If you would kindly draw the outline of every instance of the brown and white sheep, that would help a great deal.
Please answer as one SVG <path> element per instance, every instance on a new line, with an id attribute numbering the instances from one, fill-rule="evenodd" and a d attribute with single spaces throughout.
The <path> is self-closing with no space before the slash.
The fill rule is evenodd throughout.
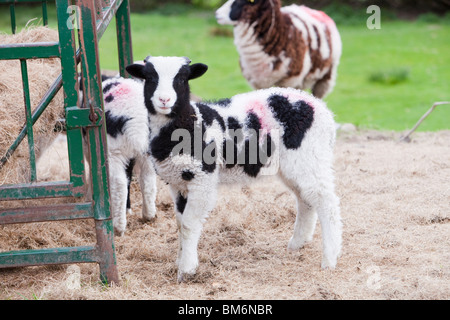
<path id="1" fill-rule="evenodd" d="M 229 0 L 220 8 L 216 12 L 217 21 L 221 24 L 230 24 L 234 26 L 234 41 L 240 56 L 240 65 L 244 76 L 253 88 L 258 89 L 274 86 L 289 87 L 301 89 L 312 89 L 312 93 L 318 98 L 322 98 L 332 91 L 336 81 L 337 71 L 342 49 L 342 45 L 339 33 L 333 20 L 323 12 L 303 6 L 293 5 L 281 7 L 280 0 Z"/>

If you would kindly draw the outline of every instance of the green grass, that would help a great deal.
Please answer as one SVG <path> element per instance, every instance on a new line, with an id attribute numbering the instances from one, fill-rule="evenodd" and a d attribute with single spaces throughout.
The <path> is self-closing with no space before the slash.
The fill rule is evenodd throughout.
<path id="1" fill-rule="evenodd" d="M 435 101 L 450 101 L 450 15 L 444 18 L 426 17 L 415 22 L 399 21 L 389 18 L 382 20 L 381 30 L 367 30 L 364 13 L 358 13 L 358 17 L 343 24 L 344 19 L 337 20 L 343 43 L 343 53 L 339 69 L 337 84 L 334 90 L 326 99 L 327 104 L 335 114 L 338 122 L 351 122 L 360 127 L 400 131 L 410 129 Z M 194 62 L 202 62 L 209 65 L 209 70 L 202 78 L 192 81 L 192 91 L 197 95 L 206 99 L 226 97 L 251 90 L 241 73 L 238 61 L 238 56 L 231 37 L 217 36 L 212 32 L 217 26 L 213 12 L 179 9 L 177 15 L 170 15 L 170 10 L 138 14 L 132 13 L 132 31 L 134 58 L 138 60 L 150 55 L 171 55 L 188 56 Z M 115 27 L 111 26 L 100 41 L 101 69 L 117 69 L 117 46 L 115 36 Z M 450 106 L 443 106 L 436 109 L 418 129 L 422 131 L 431 131 L 450 129 Z M 5 7 L 0 7 L 0 31 L 10 32 L 8 13 Z M 40 15 L 40 8 L 35 8 L 27 11 L 27 18 Z M 55 16 L 50 12 L 50 26 L 55 26 Z M 24 26 L 27 20 L 20 17 L 18 24 Z"/>
<path id="2" fill-rule="evenodd" d="M 450 101 L 450 25 L 394 21 L 382 24 L 382 30 L 369 30 L 364 27 L 344 26 L 340 28 L 343 42 L 343 53 L 340 66 L 337 84 L 333 92 L 326 100 L 337 116 L 339 122 L 351 122 L 359 126 L 380 129 L 405 130 L 412 127 L 419 118 L 436 101 Z M 450 129 L 450 108 L 443 106 L 433 113 L 418 129 L 422 130 Z M 373 81 L 376 74 L 386 73 L 398 81 Z"/>

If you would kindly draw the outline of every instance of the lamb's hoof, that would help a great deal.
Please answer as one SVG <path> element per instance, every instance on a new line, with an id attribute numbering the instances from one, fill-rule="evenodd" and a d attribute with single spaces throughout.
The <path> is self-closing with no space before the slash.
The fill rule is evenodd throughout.
<path id="1" fill-rule="evenodd" d="M 337 262 L 335 258 L 334 260 L 336 261 L 331 261 L 328 259 L 323 258 L 325 259 L 322 260 L 321 267 L 324 270 L 334 270 Z"/>
<path id="2" fill-rule="evenodd" d="M 295 240 L 292 238 L 291 238 L 288 243 L 288 250 L 291 251 L 297 251 L 301 249 L 310 241 L 304 240 Z"/>
<path id="3" fill-rule="evenodd" d="M 116 228 L 114 228 L 114 236 L 118 237 L 122 237 L 124 234 L 125 230 L 119 230 Z"/>
<path id="4" fill-rule="evenodd" d="M 155 220 L 157 216 L 156 213 L 156 209 L 148 211 L 145 207 L 142 211 L 142 217 L 143 221 L 146 221 L 151 222 Z"/>
<path id="5" fill-rule="evenodd" d="M 196 273 L 196 270 L 188 272 L 183 272 L 179 270 L 178 269 L 177 276 L 177 281 L 178 283 L 187 282 L 191 280 L 195 277 Z"/>
<path id="6" fill-rule="evenodd" d="M 157 219 L 157 215 L 156 214 L 152 215 L 144 215 L 143 213 L 142 217 L 142 221 L 145 223 L 148 222 L 152 223 L 153 222 Z"/>

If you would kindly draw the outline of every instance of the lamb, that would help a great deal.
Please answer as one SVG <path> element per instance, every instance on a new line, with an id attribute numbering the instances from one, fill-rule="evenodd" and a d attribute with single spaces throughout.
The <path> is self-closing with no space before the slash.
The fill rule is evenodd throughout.
<path id="1" fill-rule="evenodd" d="M 281 8 L 280 0 L 229 0 L 220 8 L 216 12 L 216 17 L 219 24 L 230 24 L 234 26 L 234 42 L 240 57 L 240 65 L 244 76 L 254 89 L 268 88 L 272 86 L 291 87 L 305 90 L 312 89 L 312 94 L 319 98 L 323 98 L 332 91 L 336 81 L 337 71 L 342 49 L 342 45 L 339 33 L 333 20 L 323 12 L 311 9 L 305 6 L 292 5 Z"/>
<path id="2" fill-rule="evenodd" d="M 298 211 L 293 234 L 288 245 L 289 249 L 296 250 L 312 239 L 317 217 L 321 223 L 323 238 L 322 268 L 334 268 L 341 249 L 341 224 L 339 200 L 335 193 L 332 163 L 335 134 L 335 125 L 332 114 L 322 101 L 302 91 L 291 88 L 277 88 L 263 89 L 212 102 L 190 102 L 189 97 L 189 80 L 197 78 L 204 74 L 208 67 L 200 63 L 192 64 L 187 57 L 156 57 L 148 56 L 145 64 L 131 64 L 126 69 L 131 75 L 144 81 L 144 101 L 149 113 L 150 139 L 150 155 L 157 173 L 169 186 L 174 203 L 179 235 L 178 266 L 178 282 L 183 281 L 196 272 L 198 264 L 197 248 L 203 224 L 216 203 L 218 184 L 249 183 L 263 177 L 272 178 L 277 175 L 294 194 L 297 200 Z"/>
<path id="3" fill-rule="evenodd" d="M 126 213 L 130 207 L 130 186 L 132 170 L 135 165 L 139 168 L 139 180 L 142 196 L 142 216 L 144 220 L 152 220 L 156 214 L 156 175 L 148 155 L 149 143 L 149 133 L 148 112 L 144 104 L 143 83 L 132 79 L 113 77 L 102 82 L 105 112 L 105 121 L 107 133 L 107 142 L 110 184 L 110 192 L 111 210 L 115 234 L 121 236 L 126 230 Z"/>

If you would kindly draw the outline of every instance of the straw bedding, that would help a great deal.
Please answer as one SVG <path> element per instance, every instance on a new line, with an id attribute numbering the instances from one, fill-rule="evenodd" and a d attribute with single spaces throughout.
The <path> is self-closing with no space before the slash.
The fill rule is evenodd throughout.
<path id="1" fill-rule="evenodd" d="M 295 218 L 295 202 L 293 197 L 278 181 L 241 188 L 221 188 L 219 202 L 206 223 L 199 247 L 200 265 L 197 276 L 187 283 L 177 284 L 175 262 L 178 244 L 175 218 L 167 186 L 159 181 L 157 202 L 158 216 L 153 223 L 143 223 L 139 216 L 141 202 L 136 181 L 132 184 L 132 199 L 134 215 L 130 216 L 126 234 L 115 241 L 121 285 L 106 289 L 98 283 L 99 266 L 86 264 L 66 266 L 40 267 L 0 270 L 0 299 L 132 299 L 395 299 L 450 299 L 450 210 L 450 130 L 436 133 L 416 133 L 411 143 L 398 143 L 399 133 L 361 132 L 338 135 L 335 163 L 337 190 L 340 197 L 344 228 L 343 252 L 335 271 L 320 270 L 321 252 L 321 232 L 318 224 L 313 241 L 300 251 L 290 254 L 286 248 L 293 229 Z M 58 246 L 92 244 L 95 240 L 91 221 L 55 224 L 47 223 L 22 226 L 0 226 L 0 251 Z M 78 272 L 81 286 L 71 286 L 73 271 Z"/>
<path id="2" fill-rule="evenodd" d="M 20 64 L 19 60 L 0 60 L 0 157 L 4 156 L 7 150 L 16 138 L 25 122 L 25 111 Z M 60 59 L 37 59 L 27 60 L 31 105 L 33 111 L 42 98 L 61 72 Z M 37 158 L 48 145 L 55 135 L 53 128 L 57 119 L 63 116 L 63 94 L 61 89 L 41 117 L 34 126 L 34 134 Z M 25 138 L 20 146 L 8 163 L 0 171 L 0 185 L 6 184 L 27 182 L 29 178 L 29 160 L 27 138 Z M 28 43 L 58 41 L 58 31 L 45 27 L 28 27 L 14 35 L 0 33 L 0 44 Z"/>

